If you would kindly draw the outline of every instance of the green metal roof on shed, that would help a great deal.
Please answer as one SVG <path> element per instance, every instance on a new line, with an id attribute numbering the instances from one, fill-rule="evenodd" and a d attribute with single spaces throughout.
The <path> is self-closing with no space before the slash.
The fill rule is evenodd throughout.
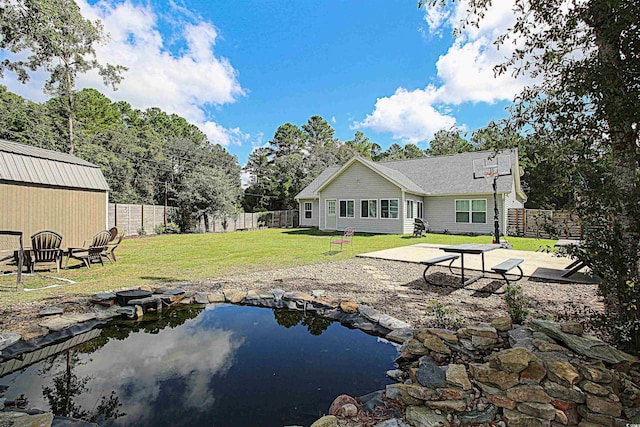
<path id="1" fill-rule="evenodd" d="M 109 187 L 99 167 L 93 164 L 72 155 L 0 139 L 0 181 L 8 181 L 58 187 L 108 191 Z"/>

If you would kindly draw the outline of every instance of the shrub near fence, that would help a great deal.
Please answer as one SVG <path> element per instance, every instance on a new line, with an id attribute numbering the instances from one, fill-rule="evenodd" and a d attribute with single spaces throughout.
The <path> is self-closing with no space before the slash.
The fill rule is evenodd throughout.
<path id="1" fill-rule="evenodd" d="M 143 229 L 145 234 L 155 234 L 155 230 L 161 228 L 166 222 L 170 222 L 178 212 L 178 208 L 153 205 L 127 204 L 118 204 L 110 203 L 108 207 L 108 227 L 116 226 L 120 229 L 124 229 L 127 236 L 141 234 Z M 203 219 L 194 222 L 191 231 L 198 232 L 219 232 L 249 230 L 263 227 L 274 228 L 280 228 L 297 227 L 299 222 L 298 211 L 287 210 L 285 211 L 277 211 L 253 213 L 240 213 L 235 216 L 230 216 L 224 219 L 209 217 L 208 228 L 205 230 L 205 223 Z"/>
<path id="2" fill-rule="evenodd" d="M 512 208 L 508 209 L 507 230 L 508 234 L 513 236 L 535 238 L 543 238 L 547 239 L 552 238 L 579 239 L 582 237 L 582 226 L 579 218 L 575 215 L 568 211 L 559 211 L 535 209 Z"/>

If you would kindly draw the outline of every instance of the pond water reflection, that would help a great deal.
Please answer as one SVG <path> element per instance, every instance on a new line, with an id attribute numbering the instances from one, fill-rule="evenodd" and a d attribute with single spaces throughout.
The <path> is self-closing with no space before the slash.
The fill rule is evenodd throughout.
<path id="1" fill-rule="evenodd" d="M 162 320 L 137 324 L 114 324 L 104 329 L 98 338 L 0 379 L 0 384 L 10 386 L 4 396 L 11 400 L 24 393 L 30 407 L 55 410 L 60 415 L 76 416 L 97 421 L 102 425 L 207 426 L 280 426 L 290 424 L 309 424 L 327 411 L 332 400 L 340 394 L 360 395 L 383 388 L 391 382 L 385 375 L 385 371 L 392 368 L 397 351 L 395 346 L 357 330 L 352 330 L 318 317 L 290 311 L 227 305 L 212 305 L 202 310 L 192 308 L 166 313 Z"/>

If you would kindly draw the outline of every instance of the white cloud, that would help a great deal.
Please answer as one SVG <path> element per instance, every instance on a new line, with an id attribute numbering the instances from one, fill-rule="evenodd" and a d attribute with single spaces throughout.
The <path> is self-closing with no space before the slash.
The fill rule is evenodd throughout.
<path id="1" fill-rule="evenodd" d="M 424 89 L 409 91 L 403 88 L 398 88 L 392 96 L 377 99 L 375 110 L 362 121 L 354 124 L 354 128 L 367 127 L 379 132 L 391 132 L 394 139 L 401 139 L 406 142 L 415 143 L 431 138 L 436 131 L 443 128 L 449 128 L 455 124 L 455 117 L 440 113 L 434 106 L 437 102 L 438 92 L 434 86 L 429 86 Z"/>
<path id="2" fill-rule="evenodd" d="M 211 142 L 227 146 L 231 144 L 241 144 L 250 137 L 238 129 L 228 129 L 212 120 L 207 110 L 211 107 L 218 107 L 235 101 L 247 93 L 238 81 L 238 73 L 227 58 L 215 55 L 214 49 L 220 34 L 213 24 L 173 4 L 168 17 L 174 33 L 161 33 L 159 27 L 163 18 L 147 3 L 137 4 L 132 1 L 103 0 L 91 6 L 86 0 L 77 0 L 83 16 L 91 20 L 100 19 L 111 40 L 105 45 L 96 47 L 97 56 L 102 63 L 119 64 L 128 67 L 123 80 L 115 92 L 103 85 L 101 77 L 94 71 L 82 76 L 78 80 L 77 87 L 94 87 L 107 95 L 110 99 L 127 101 L 135 108 L 144 109 L 156 106 L 167 112 L 180 115 L 196 125 L 210 138 Z M 32 81 L 26 86 L 11 82 L 7 75 L 4 82 L 11 90 L 38 102 L 48 98 L 40 92 L 47 74 L 39 72 L 34 74 Z"/>
<path id="3" fill-rule="evenodd" d="M 430 34 L 441 34 L 443 29 L 443 24 L 449 20 L 451 16 L 451 11 L 449 8 L 441 7 L 426 7 L 425 10 L 424 20 L 426 23 Z"/>
<path id="4" fill-rule="evenodd" d="M 377 100 L 374 110 L 363 121 L 354 123 L 355 128 L 367 127 L 380 132 L 392 132 L 393 138 L 414 143 L 431 138 L 434 132 L 443 128 L 448 128 L 456 124 L 456 118 L 449 113 L 450 107 L 468 103 L 494 103 L 511 99 L 532 81 L 525 78 L 514 79 L 510 74 L 496 76 L 492 68 L 502 62 L 513 53 L 514 46 L 510 44 L 497 49 L 493 42 L 498 36 L 504 33 L 515 21 L 513 10 L 513 0 L 494 2 L 481 21 L 479 28 L 469 25 L 458 33 L 448 51 L 438 59 L 436 65 L 439 84 L 413 90 L 398 88 L 394 94 Z M 461 0 L 453 10 L 434 8 L 427 8 L 425 12 L 425 21 L 431 34 L 456 27 L 467 17 L 467 2 Z"/>

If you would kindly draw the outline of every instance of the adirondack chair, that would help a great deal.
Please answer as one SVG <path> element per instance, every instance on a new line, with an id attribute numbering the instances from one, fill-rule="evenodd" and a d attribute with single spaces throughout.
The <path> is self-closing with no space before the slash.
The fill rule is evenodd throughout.
<path id="1" fill-rule="evenodd" d="M 44 230 L 36 233 L 31 236 L 30 265 L 30 272 L 34 273 L 36 264 L 41 263 L 46 263 L 55 262 L 58 273 L 61 267 L 62 256 L 63 252 L 61 248 L 62 236 L 54 231 Z"/>
<path id="2" fill-rule="evenodd" d="M 347 244 L 351 246 L 352 252 L 353 254 L 353 246 L 352 241 L 355 233 L 355 229 L 351 227 L 345 229 L 343 236 L 334 236 L 330 238 L 330 251 L 333 245 L 340 245 L 340 250 L 343 251 L 343 245 Z M 336 238 L 336 240 L 333 239 Z"/>
<path id="3" fill-rule="evenodd" d="M 87 268 L 90 268 L 93 262 L 99 262 L 104 265 L 102 258 L 108 247 L 108 243 L 111 237 L 111 233 L 107 230 L 103 230 L 94 236 L 90 245 L 88 248 L 69 248 L 69 254 L 67 260 L 67 265 L 70 258 L 81 260 Z"/>
<path id="4" fill-rule="evenodd" d="M 125 230 L 121 230 L 116 239 L 111 241 L 107 244 L 107 248 L 105 252 L 102 253 L 102 256 L 109 260 L 111 262 L 116 262 L 117 260 L 114 251 L 119 245 L 122 241 L 125 235 Z"/>
<path id="5" fill-rule="evenodd" d="M 11 263 L 15 263 L 17 267 L 17 276 L 15 290 L 18 290 L 19 285 L 22 283 L 22 271 L 24 260 L 23 233 L 20 231 L 0 230 L 0 263 L 7 261 Z M 3 269 L 0 273 L 4 273 Z"/>
<path id="6" fill-rule="evenodd" d="M 414 221 L 414 225 L 413 236 L 416 237 L 425 237 L 428 230 L 428 222 L 419 218 L 415 218 Z"/>
<path id="7" fill-rule="evenodd" d="M 112 227 L 108 230 L 110 234 L 110 238 L 109 243 L 112 243 L 118 236 L 118 228 L 114 226 L 115 227 Z"/>

